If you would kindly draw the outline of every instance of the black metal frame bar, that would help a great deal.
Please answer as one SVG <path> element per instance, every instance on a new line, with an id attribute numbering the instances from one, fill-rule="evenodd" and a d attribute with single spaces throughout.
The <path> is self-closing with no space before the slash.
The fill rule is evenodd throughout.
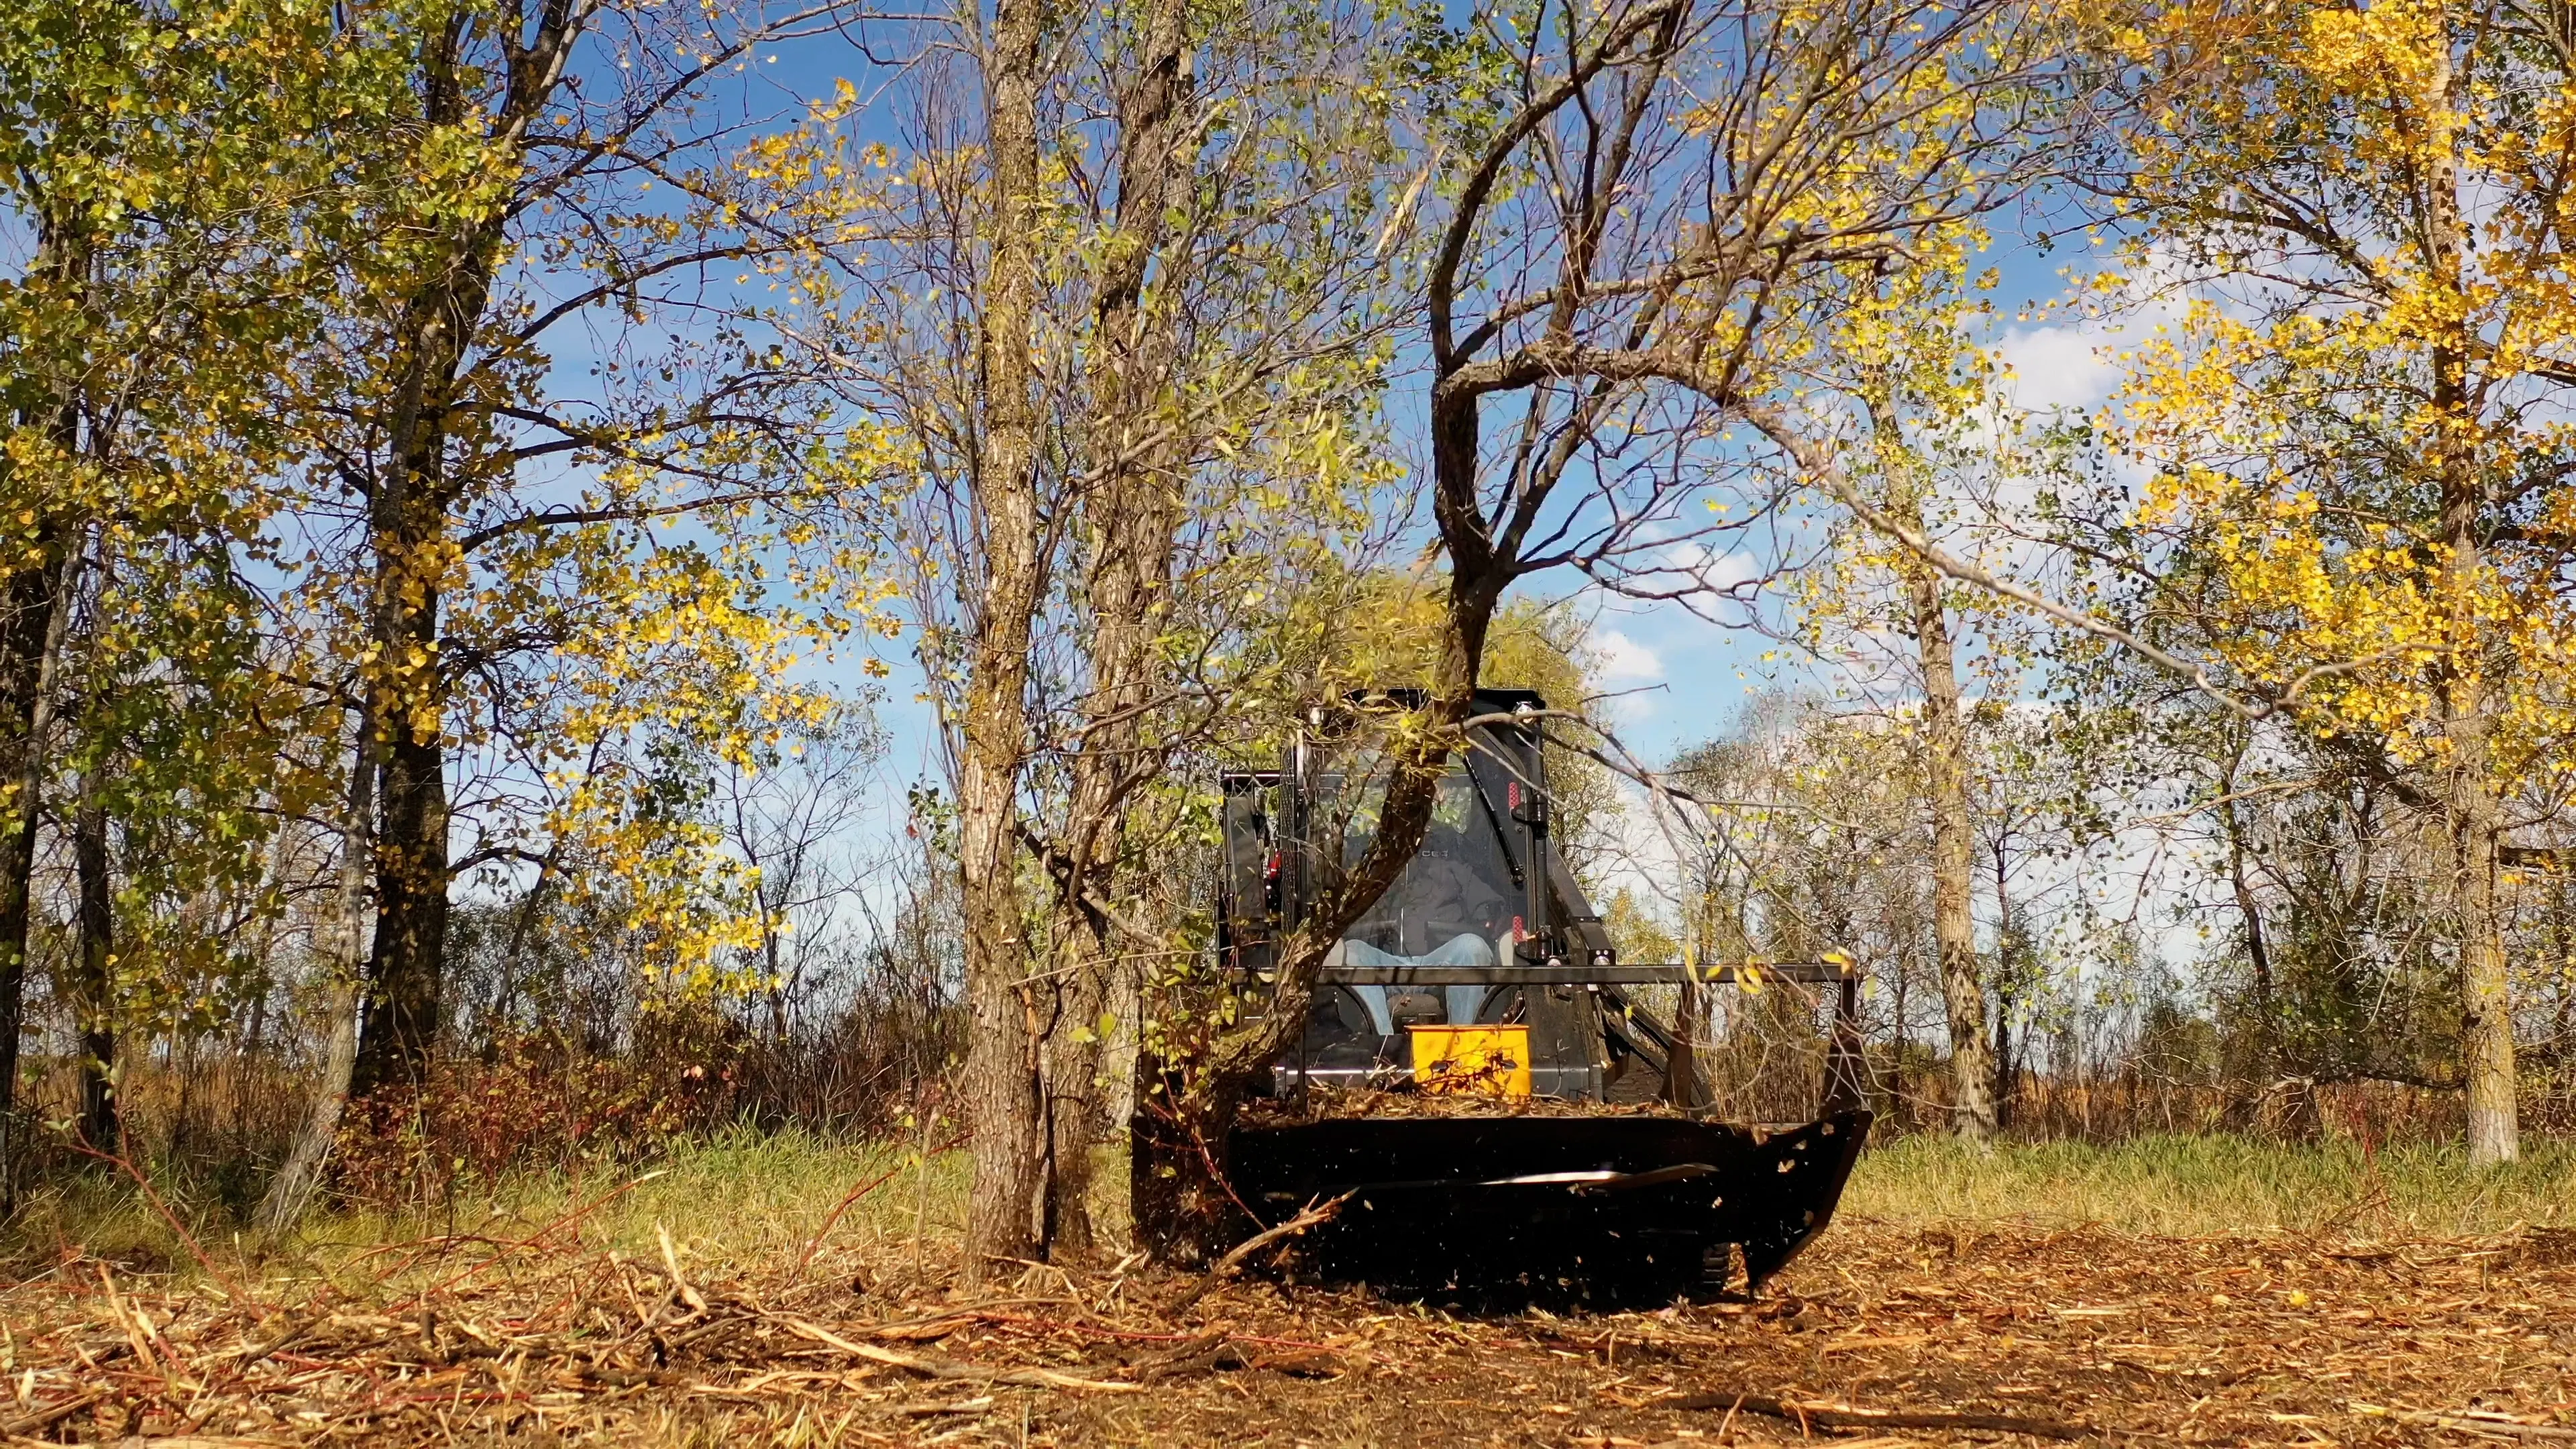
<path id="1" fill-rule="evenodd" d="M 1422 965 L 1418 966 L 1328 966 L 1321 971 L 1319 981 L 1336 984 L 1404 985 L 1626 985 L 1690 981 L 1708 984 L 1754 984 L 1773 979 L 1811 983 L 1856 981 L 1860 973 L 1857 964 L 1825 962 L 1734 963 L 1695 967 L 1679 964 L 1625 963 L 1604 966 L 1569 962 L 1561 965 L 1532 967 Z"/>

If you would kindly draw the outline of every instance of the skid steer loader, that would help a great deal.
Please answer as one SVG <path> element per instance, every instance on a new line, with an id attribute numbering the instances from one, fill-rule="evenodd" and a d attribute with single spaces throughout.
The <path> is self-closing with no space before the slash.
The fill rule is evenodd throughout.
<path id="1" fill-rule="evenodd" d="M 1233 1190 L 1254 1216 L 1276 1223 L 1318 1199 L 1348 1198 L 1298 1249 L 1307 1272 L 1401 1296 L 1636 1303 L 1725 1288 L 1738 1251 L 1748 1291 L 1778 1271 L 1828 1222 L 1869 1126 L 1856 1053 L 1857 968 L 1845 961 L 1704 966 L 1624 962 L 1553 842 L 1536 693 L 1480 690 L 1467 743 L 1442 782 L 1429 835 L 1403 876 L 1327 957 L 1305 1033 L 1270 1072 L 1273 1111 L 1250 1114 L 1226 1144 Z M 1274 970 L 1276 945 L 1310 910 L 1320 884 L 1365 848 L 1371 826 L 1369 754 L 1344 712 L 1315 711 L 1276 769 L 1231 771 L 1221 777 L 1223 855 L 1218 952 L 1249 987 Z M 1802 991 L 1831 1004 L 1820 1105 L 1793 1122 L 1721 1122 L 1693 1084 L 1688 1043 L 1639 997 L 1656 982 L 1696 994 L 1727 986 Z M 1468 1111 L 1300 1115 L 1297 1105 L 1339 1092 L 1338 1100 L 1385 1104 L 1443 1091 L 1482 1096 Z"/>

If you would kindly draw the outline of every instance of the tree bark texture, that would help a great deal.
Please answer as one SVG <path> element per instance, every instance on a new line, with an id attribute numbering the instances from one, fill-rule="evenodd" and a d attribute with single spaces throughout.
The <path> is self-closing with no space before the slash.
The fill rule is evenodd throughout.
<path id="1" fill-rule="evenodd" d="M 1673 1044 L 1667 1056 L 1666 1072 L 1661 1094 L 1666 1103 L 1686 1111 L 1704 1105 L 1708 1099 L 1697 1064 L 1697 1046 L 1703 1034 L 1703 992 L 1697 980 L 1685 980 L 1679 984 L 1672 1030 Z"/>
<path id="2" fill-rule="evenodd" d="M 0 1211 L 11 1205 L 21 1152 L 16 1100 L 33 904 L 33 876 L 58 664 L 70 615 L 70 601 L 82 561 L 79 523 L 42 482 L 12 479 L 13 492 L 34 515 L 19 568 L 0 588 L 0 725 L 0 784 L 9 794 L 0 804 Z M 29 273 L 85 302 L 92 269 L 91 250 L 79 234 L 52 217 L 38 221 L 38 245 Z M 82 449 L 82 400 L 75 385 L 57 382 L 32 389 L 38 395 L 19 407 L 19 421 L 41 428 L 61 459 L 71 459 Z"/>
<path id="3" fill-rule="evenodd" d="M 365 917 L 370 866 L 374 788 L 378 772 L 373 756 L 374 729 L 362 710 L 356 729 L 342 818 L 339 875 L 333 909 L 333 967 L 324 996 L 326 1054 L 312 1103 L 286 1160 L 265 1191 L 254 1218 L 259 1231 L 272 1236 L 284 1232 L 300 1218 L 313 1197 L 352 1088 L 358 1051 L 361 984 L 367 948 Z"/>
<path id="4" fill-rule="evenodd" d="M 377 764 L 382 813 L 375 851 L 377 910 L 353 1090 L 361 1095 L 387 1085 L 418 1086 L 429 1060 L 440 1024 L 450 880 L 449 817 L 445 787 L 444 678 L 438 654 L 441 586 L 455 555 L 447 518 L 445 400 L 462 359 L 453 317 L 480 313 L 483 288 L 467 277 L 465 295 L 427 297 L 407 320 L 412 360 L 405 369 L 395 422 L 394 464 L 379 481 L 371 518 L 376 569 L 371 629 L 376 656 L 367 674 L 365 714 L 382 737 Z"/>
<path id="5" fill-rule="evenodd" d="M 2267 1133 L 2303 1140 L 2314 1136 L 2319 1128 L 2316 1100 L 2311 1085 L 2285 1065 L 2282 1038 L 2283 1020 L 2262 904 L 2255 888 L 2244 822 L 2236 800 L 2238 772 L 2244 746 L 2241 740 L 2227 756 L 2219 775 L 2220 819 L 2227 840 L 2230 889 L 2243 926 L 2252 990 L 2256 1037 L 2255 1124 Z"/>
<path id="6" fill-rule="evenodd" d="M 2448 747 L 2450 833 L 2453 846 L 2452 909 L 2458 928 L 2469 1144 L 2472 1163 L 2483 1166 L 2513 1161 L 2519 1154 L 2517 1073 L 2509 972 L 2502 948 L 2497 886 L 2500 811 L 2490 773 L 2489 727 L 2484 686 L 2473 661 L 2466 669 L 2446 670 L 2443 704 Z M 2479 550 L 2472 525 L 2454 528 L 2451 515 L 2470 511 L 2445 505 L 2450 551 L 2443 580 L 2452 605 L 2453 638 L 2464 650 L 2474 645 L 2476 622 L 2472 594 Z"/>
<path id="7" fill-rule="evenodd" d="M 10 792 L 0 819 L 0 1208 L 10 1203 L 22 1147 L 16 1100 L 32 907 L 34 859 L 56 669 L 67 619 L 68 572 L 77 556 L 65 546 L 71 529 L 49 525 L 38 532 L 39 561 L 8 579 L 0 603 L 0 743 L 0 780 Z"/>
<path id="8" fill-rule="evenodd" d="M 94 771 L 82 781 L 81 796 L 74 820 L 74 848 L 77 904 L 77 940 L 69 983 L 79 1034 L 79 1130 L 82 1138 L 94 1151 L 117 1153 L 119 1119 L 115 1098 L 117 1039 L 115 1031 L 113 913 L 107 820 Z"/>
<path id="9" fill-rule="evenodd" d="M 2446 794 L 2453 851 L 2450 903 L 2459 939 L 2469 1150 L 2474 1165 L 2512 1162 L 2519 1154 L 2517 1074 L 2509 973 L 2503 953 L 2497 891 L 2501 810 L 2491 772 L 2491 708 L 2478 599 L 2483 582 L 2488 493 L 2475 435 L 2477 407 L 2469 372 L 2481 340 L 2462 336 L 2432 348 L 2432 412 L 2444 434 L 2435 442 L 2442 502 L 2440 525 L 2444 555 L 2440 580 L 2449 650 L 2435 668 L 2447 748 Z M 2467 230 L 2459 200 L 2457 115 L 2465 112 L 2464 80 L 2444 45 L 2426 85 L 2430 121 L 2427 236 L 2430 270 L 2463 299 L 2457 315 L 2465 317 Z"/>
<path id="10" fill-rule="evenodd" d="M 1990 1141 L 2000 1125 L 1992 1087 L 1996 1063 L 1988 1032 L 1985 992 L 1974 940 L 1972 814 L 1967 792 L 1966 739 L 1960 689 L 1937 573 L 1921 559 L 1908 554 L 1904 567 L 1925 691 L 1923 741 L 1932 820 L 1935 938 L 1950 1038 L 1954 1132 L 1969 1141 Z"/>
<path id="11" fill-rule="evenodd" d="M 2279 1021 L 2272 964 L 2261 904 L 2254 890 L 2242 818 L 2236 802 L 2236 761 L 2232 757 L 2220 775 L 2221 821 L 2228 840 L 2230 890 L 2244 929 L 2257 1018 L 2259 1069 L 2268 1080 L 2278 1069 Z"/>
<path id="12" fill-rule="evenodd" d="M 1090 604 L 1092 687 L 1084 702 L 1085 736 L 1069 763 L 1070 799 L 1059 855 L 1053 1014 L 1046 1049 L 1047 1249 L 1051 1257 L 1077 1262 L 1093 1253 L 1089 1156 L 1102 1127 L 1100 1080 L 1120 944 L 1104 900 L 1114 896 L 1127 839 L 1125 805 L 1139 780 L 1158 639 L 1167 616 L 1172 562 L 1180 510 L 1160 404 L 1174 349 L 1171 311 L 1145 304 L 1146 281 L 1166 241 L 1166 217 L 1194 169 L 1180 137 L 1188 91 L 1186 7 L 1182 0 L 1152 0 L 1120 101 L 1117 212 L 1095 298 L 1089 437 L 1101 478 L 1082 502 L 1091 542 L 1085 586 Z"/>
<path id="13" fill-rule="evenodd" d="M 968 1045 L 963 1092 L 973 1138 L 966 1274 L 979 1283 L 995 1263 L 1035 1256 L 1044 1188 L 1039 1009 L 1032 972 L 1031 922 L 1018 875 L 1019 788 L 1028 747 L 1026 692 L 1032 624 L 1046 581 L 1037 477 L 1040 421 L 1030 354 L 1039 283 L 1035 254 L 1041 159 L 1036 125 L 1046 0 L 1001 0 L 984 65 L 992 195 L 980 337 L 983 433 L 975 480 L 975 511 L 985 568 L 976 614 L 958 762 L 959 849 L 963 900 Z"/>

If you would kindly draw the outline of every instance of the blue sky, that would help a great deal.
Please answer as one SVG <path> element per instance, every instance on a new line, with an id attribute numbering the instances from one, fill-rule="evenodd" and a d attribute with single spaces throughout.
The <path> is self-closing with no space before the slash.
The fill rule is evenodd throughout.
<path id="1" fill-rule="evenodd" d="M 1752 692 L 1831 685 L 1834 666 L 1803 658 L 1758 631 L 1711 623 L 1674 604 L 1640 604 L 1600 595 L 1575 593 L 1575 607 L 1590 620 L 1601 688 L 1621 694 L 1609 711 L 1625 742 L 1648 759 L 1660 759 L 1724 731 Z M 2016 401 L 2030 407 L 2082 406 L 2100 401 L 2111 385 L 2113 366 L 2099 351 L 2116 340 L 2102 328 L 2083 323 L 2011 322 L 2027 304 L 2044 303 L 2064 294 L 2066 265 L 2086 262 L 2080 231 L 2042 204 L 2021 217 L 1999 216 L 1989 260 L 2002 275 L 1995 295 L 2000 323 L 1992 340 L 2015 370 Z M 880 712 L 891 742 L 883 770 L 890 781 L 935 780 L 942 774 L 930 708 L 918 698 L 922 682 L 906 638 L 880 647 L 880 655 L 893 670 Z M 848 37 L 834 33 L 761 54 L 746 84 L 749 92 L 765 92 L 778 104 L 802 95 L 825 96 L 845 74 L 867 96 L 875 70 Z M 2043 225 L 2061 238 L 2052 255 L 2032 241 Z M 1532 581 L 1558 598 L 1573 585 L 1562 578 Z M 889 118 L 882 113 L 862 125 L 893 140 Z M 1393 409 L 1399 420 L 1414 409 L 1400 385 Z M 857 659 L 838 667 L 856 680 Z"/>
<path id="2" fill-rule="evenodd" d="M 1551 577 L 1534 596 L 1567 599 L 1588 622 L 1601 689 L 1618 695 L 1609 713 L 1624 742 L 1648 760 L 1658 761 L 1724 732 L 1750 695 L 1769 689 L 1830 688 L 1833 670 L 1754 629 L 1714 623 L 1677 604 L 1630 601 L 1594 591 L 1569 591 L 1569 580 Z M 1993 343 L 2015 370 L 2015 401 L 2030 408 L 2079 407 L 2101 402 L 2115 383 L 2116 364 L 2101 353 L 2121 340 L 2115 332 L 2097 323 L 2012 323 L 1999 329 Z M 895 670 L 881 714 L 893 741 L 886 768 L 895 779 L 939 776 L 930 708 L 915 699 L 922 679 L 904 644 L 896 643 L 882 656 Z M 2005 278 L 1998 295 L 2001 316 L 2012 317 L 2024 300 L 2046 300 L 2063 291 L 2066 249 L 2045 256 L 2015 233 L 1996 237 L 1997 260 Z"/>

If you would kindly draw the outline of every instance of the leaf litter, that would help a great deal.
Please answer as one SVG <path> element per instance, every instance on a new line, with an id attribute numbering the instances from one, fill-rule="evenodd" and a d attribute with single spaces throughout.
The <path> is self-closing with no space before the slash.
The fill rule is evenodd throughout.
<path id="1" fill-rule="evenodd" d="M 2576 1232 L 2531 1228 L 2483 1239 L 2364 1240 L 2270 1235 L 2161 1237 L 1983 1221 L 1927 1226 L 1846 1219 L 1754 1300 L 1700 1301 L 1650 1312 L 1476 1316 L 1255 1276 L 1219 1281 L 1125 1262 L 1087 1270 L 1028 1264 L 973 1292 L 948 1267 L 914 1278 L 906 1252 L 838 1248 L 735 1272 L 693 1271 L 669 1235 L 640 1256 L 578 1247 L 558 1237 L 429 1239 L 377 1254 L 373 1276 L 172 1279 L 72 1254 L 0 1292 L 0 1442 L 118 1442 L 150 1449 L 363 1442 L 371 1449 L 437 1444 L 1537 1445 L 1565 1449 L 1825 1442 L 1853 1449 L 1919 1444 L 2576 1444 Z"/>

